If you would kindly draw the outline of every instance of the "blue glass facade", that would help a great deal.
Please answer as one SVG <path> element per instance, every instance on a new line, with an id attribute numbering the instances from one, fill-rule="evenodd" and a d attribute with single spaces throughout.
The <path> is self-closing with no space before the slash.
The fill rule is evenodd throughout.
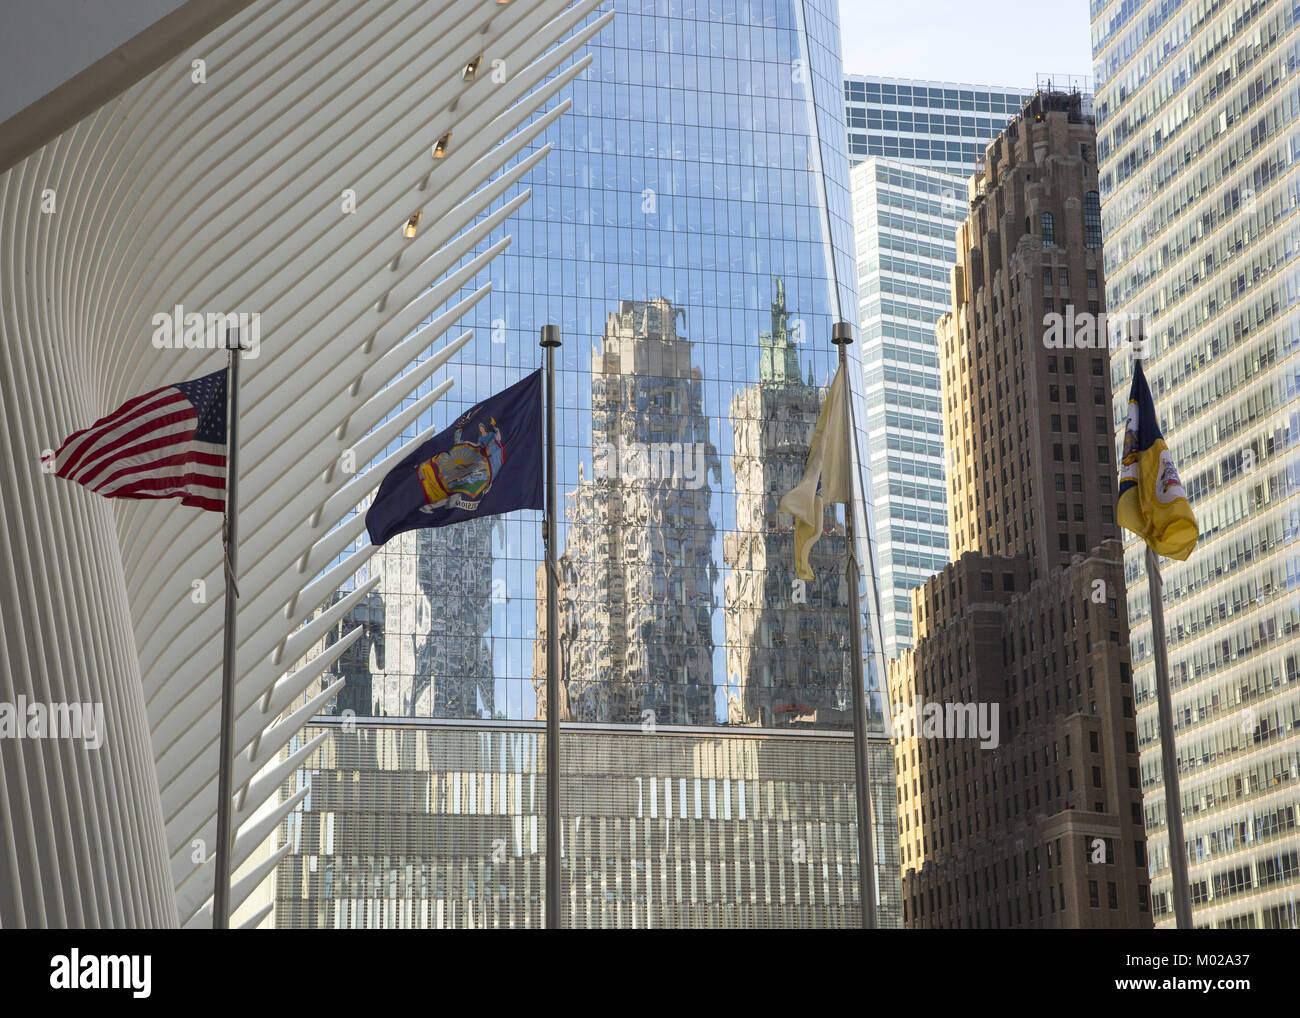
<path id="1" fill-rule="evenodd" d="M 855 319 L 857 306 L 836 7 L 833 0 L 618 0 L 614 22 L 585 48 L 594 63 L 553 105 L 573 103 L 531 148 L 553 147 L 536 169 L 495 208 L 531 187 L 531 200 L 477 250 L 510 235 L 514 242 L 460 297 L 490 282 L 493 290 L 462 323 L 475 337 L 450 363 L 456 387 L 402 436 L 437 427 L 540 365 L 539 328 L 558 324 L 563 338 L 556 371 L 562 719 L 636 736 L 660 727 L 694 749 L 627 778 L 637 790 L 669 780 L 675 810 L 714 780 L 708 728 L 787 730 L 789 750 L 778 760 L 759 745 L 738 764 L 744 801 L 779 778 L 771 815 L 785 833 L 745 854 L 788 857 L 790 842 L 824 826 L 823 754 L 838 753 L 834 795 L 852 794 L 849 628 L 842 513 L 829 509 L 811 584 L 793 578 L 792 519 L 775 506 L 800 475 L 822 398 L 838 364 L 831 324 Z M 369 571 L 383 576 L 361 619 L 367 634 L 334 668 L 349 684 L 326 714 L 352 710 L 381 739 L 387 718 L 471 727 L 482 736 L 544 716 L 544 585 L 541 513 L 521 512 L 477 524 L 401 535 L 374 556 Z M 565 740 L 566 809 L 595 824 L 610 816 L 636 830 L 656 816 L 653 796 L 612 791 L 598 761 Z M 897 830 L 892 760 L 886 742 L 871 753 L 878 884 L 884 924 L 898 925 Z M 430 832 L 413 851 L 426 895 L 456 866 L 491 867 L 489 843 L 446 827 L 429 809 Z M 864 460 L 856 488 L 862 572 L 861 604 L 872 717 L 880 723 L 882 670 Z M 531 793 L 502 807 L 533 835 L 509 841 L 508 856 L 530 863 L 501 884 L 521 923 L 535 921 L 540 797 Z M 806 864 L 849 874 L 820 924 L 853 924 L 857 875 L 818 850 Z M 339 734 L 295 780 L 337 781 Z M 368 848 L 331 835 L 315 847 L 330 870 Z M 866 453 L 861 361 L 849 348 L 858 450 Z M 389 814 L 387 791 L 367 785 L 344 811 Z M 306 899 L 325 895 L 301 860 L 296 854 L 281 876 L 301 882 Z M 783 884 L 761 894 L 794 895 L 791 915 L 813 922 L 812 899 Z M 534 737 L 504 773 L 538 774 Z M 630 863 L 596 849 L 605 877 Z M 399 760 L 397 785 L 428 778 Z M 715 883 L 710 893 L 721 902 L 746 891 Z M 628 922 L 614 904 L 594 922 Z M 468 780 L 496 782 L 495 764 Z M 659 856 L 629 865 L 658 868 Z"/>
<path id="2" fill-rule="evenodd" d="M 684 444 L 687 460 L 697 445 L 707 462 L 702 480 L 666 478 L 679 492 L 643 521 L 646 541 L 686 528 L 655 561 L 679 560 L 673 590 L 704 615 L 691 625 L 689 678 L 694 706 L 674 722 L 727 724 L 726 536 L 744 529 L 737 516 L 735 395 L 759 383 L 762 333 L 769 332 L 779 289 L 800 378 L 826 385 L 837 366 L 830 325 L 854 318 L 857 307 L 836 21 L 833 4 L 762 0 L 730 3 L 648 2 L 618 3 L 615 20 L 588 49 L 595 61 L 569 92 L 573 106 L 538 141 L 554 148 L 527 180 L 532 199 L 483 247 L 510 233 L 515 241 L 488 273 L 466 284 L 462 298 L 489 281 L 493 291 L 463 323 L 476 337 L 451 363 L 456 387 L 405 434 L 445 422 L 540 364 L 537 334 L 542 324 L 559 324 L 563 337 L 557 373 L 561 553 L 605 562 L 609 543 L 629 522 L 575 535 L 606 442 Z M 447 716 L 435 703 L 456 703 L 449 716 L 526 719 L 538 716 L 534 680 L 541 514 L 524 512 L 475 527 L 399 537 L 374 559 L 384 604 L 385 658 L 368 664 L 376 715 Z M 637 313 L 672 319 L 671 356 L 661 334 L 644 360 L 628 353 L 620 376 L 656 380 L 633 385 L 621 412 L 641 415 L 636 433 L 610 434 L 610 317 Z M 473 689 L 451 698 L 437 694 L 440 676 L 421 674 L 442 661 L 442 681 Z M 635 637 L 647 647 L 682 639 L 652 627 Z M 491 680 L 471 671 L 485 641 L 492 659 Z M 857 421 L 864 421 L 856 350 L 852 352 Z M 646 424 L 646 399 L 664 400 L 657 423 Z M 746 525 L 789 530 L 790 517 L 778 519 Z M 864 581 L 864 615 L 874 612 L 874 590 Z M 666 596 L 666 566 L 651 600 Z M 583 597 L 608 598 L 609 591 L 586 589 Z"/>

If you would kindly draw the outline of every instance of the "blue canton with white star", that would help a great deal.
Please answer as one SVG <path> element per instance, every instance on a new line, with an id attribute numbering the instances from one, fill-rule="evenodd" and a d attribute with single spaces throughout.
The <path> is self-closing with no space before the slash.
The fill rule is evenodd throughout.
<path id="1" fill-rule="evenodd" d="M 217 372 L 189 381 L 177 383 L 175 387 L 181 391 L 195 407 L 198 415 L 193 441 L 224 445 L 226 441 L 227 379 L 227 370 L 223 368 Z"/>

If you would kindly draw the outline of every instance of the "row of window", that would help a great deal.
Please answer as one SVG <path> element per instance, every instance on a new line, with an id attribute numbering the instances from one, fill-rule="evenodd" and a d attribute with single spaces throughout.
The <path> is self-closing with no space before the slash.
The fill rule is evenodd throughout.
<path id="1" fill-rule="evenodd" d="M 847 80 L 844 84 L 844 97 L 847 102 L 898 105 L 924 106 L 940 109 L 956 109 L 981 112 L 1019 113 L 1030 93 L 1009 93 L 993 91 L 981 91 L 951 87 L 942 88 L 919 85 L 905 85 Z"/>

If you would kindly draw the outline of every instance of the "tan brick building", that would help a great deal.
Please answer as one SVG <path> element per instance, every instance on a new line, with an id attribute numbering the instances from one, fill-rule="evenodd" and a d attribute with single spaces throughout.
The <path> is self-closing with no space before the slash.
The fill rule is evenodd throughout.
<path id="1" fill-rule="evenodd" d="M 1080 95 L 1037 95 L 989 148 L 982 168 L 970 181 L 970 215 L 957 235 L 958 263 L 952 274 L 953 309 L 937 326 L 943 387 L 952 563 L 912 593 L 916 647 L 891 663 L 905 921 L 911 928 L 1137 928 L 1151 925 L 1121 544 L 1114 518 L 1116 475 L 1106 326 L 1086 317 L 1105 312 L 1094 125 Z M 956 705 L 976 705 L 997 722 L 975 738 L 953 726 Z M 949 727 L 927 728 L 920 719 L 941 704 Z"/>

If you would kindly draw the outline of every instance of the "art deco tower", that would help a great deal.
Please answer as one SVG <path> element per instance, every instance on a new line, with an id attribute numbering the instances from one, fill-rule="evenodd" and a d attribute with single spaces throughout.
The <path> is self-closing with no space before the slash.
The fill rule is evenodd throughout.
<path id="1" fill-rule="evenodd" d="M 568 542 L 560 561 L 560 641 L 570 718 L 584 721 L 710 724 L 714 717 L 712 678 L 714 588 L 718 571 L 711 552 L 716 528 L 710 516 L 711 480 L 720 480 L 719 455 L 709 439 L 700 368 L 692 362 L 692 342 L 678 332 L 679 309 L 663 298 L 652 301 L 623 301 L 608 318 L 601 349 L 592 355 L 592 421 L 594 477 L 580 480 L 568 496 Z M 544 602 L 540 600 L 535 674 L 544 677 L 545 629 Z M 540 715 L 545 709 L 544 682 L 535 679 Z"/>
<path id="2" fill-rule="evenodd" d="M 947 446 L 952 563 L 912 593 L 916 644 L 891 667 L 900 801 L 900 831 L 906 922 L 913 927 L 1131 928 L 1151 925 L 1122 563 L 1114 514 L 1115 466 L 1108 410 L 1111 398 L 1108 348 L 1054 349 L 1044 343 L 1051 316 L 1102 312 L 1100 232 L 1096 227 L 1095 129 L 1080 94 L 1044 93 L 1035 97 L 992 145 L 970 185 L 970 214 L 957 234 L 958 262 L 952 273 L 952 310 L 937 325 Z M 992 739 L 959 738 L 953 729 L 924 730 L 922 714 L 933 703 L 951 725 L 960 704 L 997 712 Z"/>

